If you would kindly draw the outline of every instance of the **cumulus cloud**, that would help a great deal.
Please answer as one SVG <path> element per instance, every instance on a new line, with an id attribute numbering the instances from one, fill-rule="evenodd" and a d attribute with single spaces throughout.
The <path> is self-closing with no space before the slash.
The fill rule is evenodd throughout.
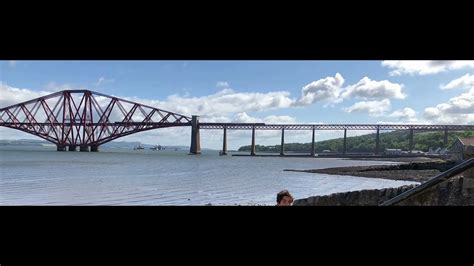
<path id="1" fill-rule="evenodd" d="M 407 96 L 402 92 L 403 84 L 393 83 L 387 80 L 378 81 L 372 80 L 367 77 L 363 77 L 358 83 L 348 86 L 342 94 L 342 97 L 347 98 L 365 98 L 363 99 L 372 98 L 388 98 L 403 99 Z"/>
<path id="2" fill-rule="evenodd" d="M 412 118 L 416 116 L 416 112 L 411 108 L 407 107 L 406 108 L 394 111 L 394 112 L 389 115 L 390 117 L 401 118 Z"/>
<path id="3" fill-rule="evenodd" d="M 372 116 L 380 116 L 390 109 L 390 101 L 389 99 L 385 99 L 381 101 L 364 101 L 358 102 L 351 106 L 347 108 L 342 109 L 349 113 L 363 113 L 365 112 Z"/>
<path id="4" fill-rule="evenodd" d="M 233 117 L 232 122 L 237 123 L 263 123 L 263 119 L 258 118 L 249 116 L 246 112 L 240 112 L 242 113 L 238 113 Z"/>
<path id="5" fill-rule="evenodd" d="M 294 104 L 299 106 L 304 105 L 309 105 L 319 101 L 325 101 L 333 103 L 338 103 L 342 101 L 342 100 L 339 96 L 341 92 L 341 88 L 345 81 L 341 74 L 337 73 L 334 77 L 328 77 L 314 81 L 306 85 L 302 89 L 302 93 L 301 98 Z"/>
<path id="6" fill-rule="evenodd" d="M 459 78 L 453 80 L 448 83 L 449 84 L 444 85 L 440 85 L 440 88 L 444 90 L 446 90 L 458 88 L 464 88 L 474 86 L 474 75 L 467 74 Z"/>
<path id="7" fill-rule="evenodd" d="M 267 116 L 264 118 L 260 118 L 249 116 L 246 112 L 242 112 L 234 115 L 233 119 L 229 122 L 242 123 L 256 123 L 277 124 L 292 124 L 297 123 L 295 118 L 290 116 L 281 116 L 271 115 Z"/>
<path id="8" fill-rule="evenodd" d="M 458 96 L 452 98 L 448 100 L 448 102 L 439 104 L 434 107 L 430 107 L 426 108 L 423 115 L 427 119 L 438 123 L 459 124 L 468 124 L 474 122 L 474 86 L 469 91 Z"/>
<path id="9" fill-rule="evenodd" d="M 48 94 L 52 92 L 44 91 L 40 91 L 40 92 L 29 90 L 30 89 L 12 87 L 4 83 L 0 85 L 0 108 L 3 108 L 12 105 L 30 100 L 36 98 L 37 98 Z"/>
<path id="10" fill-rule="evenodd" d="M 416 117 L 416 112 L 412 108 L 406 107 L 405 108 L 397 110 L 396 110 L 387 116 L 390 117 L 398 119 L 399 121 L 406 122 L 419 122 L 419 121 Z"/>
<path id="11" fill-rule="evenodd" d="M 337 73 L 334 77 L 328 77 L 310 83 L 303 87 L 301 98 L 293 106 L 300 106 L 309 105 L 321 101 L 331 104 L 341 103 L 345 99 L 351 98 L 374 99 L 382 99 L 387 98 L 402 99 L 406 98 L 406 94 L 402 90 L 405 86 L 402 84 L 394 83 L 387 80 L 378 81 L 365 77 L 358 81 L 356 84 L 350 85 L 344 88 L 342 87 L 345 81 L 341 74 Z"/>
<path id="12" fill-rule="evenodd" d="M 172 95 L 168 97 L 164 101 L 150 100 L 135 98 L 128 98 L 131 100 L 148 104 L 154 106 L 158 106 L 163 109 L 187 115 L 193 115 L 210 116 L 212 117 L 226 115 L 233 113 L 265 111 L 274 109 L 291 107 L 295 100 L 290 98 L 290 93 L 285 91 L 279 91 L 264 93 L 242 92 L 236 92 L 231 89 L 224 89 L 214 94 L 198 97 L 186 97 L 178 95 Z"/>
<path id="13" fill-rule="evenodd" d="M 474 68 L 474 60 L 448 61 L 441 61 L 419 60 L 385 60 L 380 65 L 393 69 L 388 75 L 394 76 L 398 76 L 403 74 L 416 75 L 428 75 L 443 72 L 450 70 L 454 70 L 468 68 Z"/>

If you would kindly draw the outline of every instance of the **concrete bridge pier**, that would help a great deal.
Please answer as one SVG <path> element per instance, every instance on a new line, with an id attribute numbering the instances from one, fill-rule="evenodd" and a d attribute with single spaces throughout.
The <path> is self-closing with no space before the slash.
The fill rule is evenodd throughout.
<path id="1" fill-rule="evenodd" d="M 281 143 L 280 152 L 280 156 L 284 156 L 284 150 L 285 152 L 284 147 L 284 127 L 282 127 L 281 138 Z"/>
<path id="2" fill-rule="evenodd" d="M 85 145 L 80 145 L 80 152 L 89 152 L 89 146 Z"/>
<path id="3" fill-rule="evenodd" d="M 68 147 L 68 151 L 76 151 L 77 146 L 75 145 L 69 145 Z"/>
<path id="4" fill-rule="evenodd" d="M 91 145 L 90 150 L 92 152 L 98 152 L 99 150 L 99 146 L 97 145 Z"/>
<path id="5" fill-rule="evenodd" d="M 227 155 L 227 128 L 228 127 L 224 126 L 223 135 L 223 144 L 222 155 Z"/>
<path id="6" fill-rule="evenodd" d="M 379 129 L 380 129 L 378 125 L 377 127 L 376 138 L 375 154 L 376 155 L 380 154 L 379 153 Z"/>
<path id="7" fill-rule="evenodd" d="M 55 145 L 57 146 L 57 151 L 66 151 L 66 146 L 64 145 L 59 144 Z"/>
<path id="8" fill-rule="evenodd" d="M 201 154 L 200 143 L 199 124 L 199 116 L 193 115 L 192 117 L 191 128 L 192 132 L 191 133 L 191 139 L 190 154 Z"/>
<path id="9" fill-rule="evenodd" d="M 448 128 L 446 125 L 444 132 L 444 141 L 443 143 L 445 148 L 447 148 L 448 142 Z"/>
<path id="10" fill-rule="evenodd" d="M 313 125 L 312 132 L 312 139 L 311 152 L 311 156 L 315 156 L 315 128 Z"/>
<path id="11" fill-rule="evenodd" d="M 345 156 L 346 152 L 346 138 L 347 134 L 345 133 L 347 133 L 347 129 L 344 129 L 344 133 L 343 148 L 343 153 Z"/>
<path id="12" fill-rule="evenodd" d="M 255 156 L 256 155 L 255 150 L 256 152 L 255 143 L 255 126 L 253 126 L 252 129 L 252 138 L 251 147 L 251 151 L 250 155 L 252 156 Z"/>

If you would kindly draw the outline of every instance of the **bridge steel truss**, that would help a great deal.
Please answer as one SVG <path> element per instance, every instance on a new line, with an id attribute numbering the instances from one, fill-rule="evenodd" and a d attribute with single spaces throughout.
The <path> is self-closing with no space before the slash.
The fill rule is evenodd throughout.
<path id="1" fill-rule="evenodd" d="M 98 146 L 118 138 L 139 132 L 159 128 L 190 125 L 191 118 L 186 116 L 127 100 L 87 90 L 65 90 L 0 109 L 0 126 L 20 130 L 34 135 L 56 144 L 59 151 L 63 151 L 68 145 L 70 150 L 75 150 L 77 146 L 83 151 L 89 150 L 97 151 Z"/>

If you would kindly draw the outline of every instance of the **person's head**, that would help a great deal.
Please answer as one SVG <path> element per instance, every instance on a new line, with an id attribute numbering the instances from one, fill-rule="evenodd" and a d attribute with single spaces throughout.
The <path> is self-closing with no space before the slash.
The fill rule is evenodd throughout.
<path id="1" fill-rule="evenodd" d="M 293 196 L 286 190 L 282 190 L 284 191 L 280 191 L 277 195 L 277 206 L 291 206 L 293 203 Z"/>

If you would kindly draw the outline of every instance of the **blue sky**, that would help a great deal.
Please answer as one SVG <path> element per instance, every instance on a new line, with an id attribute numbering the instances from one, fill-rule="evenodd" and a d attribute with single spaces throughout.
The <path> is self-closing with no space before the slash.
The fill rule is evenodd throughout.
<path id="1" fill-rule="evenodd" d="M 243 122 L 258 121 L 279 123 L 379 123 L 383 122 L 404 123 L 472 124 L 474 120 L 473 91 L 474 61 L 250 61 L 0 61 L 0 78 L 1 86 L 0 107 L 58 90 L 84 88 L 120 97 L 128 98 L 187 115 L 200 114 L 202 121 L 234 121 Z M 27 134 L 3 128 L 0 132 L 0 138 L 28 138 Z M 155 142 L 158 133 L 141 133 L 130 137 L 125 140 L 144 139 Z M 218 134 L 212 133 L 202 141 L 211 148 L 219 147 Z M 241 144 L 247 144 L 246 133 L 235 133 L 234 144 L 229 146 L 234 149 Z M 159 135 L 162 143 L 170 142 L 176 132 L 168 130 Z M 277 133 L 262 137 L 262 144 L 278 143 Z M 290 133 L 289 140 L 306 142 L 307 134 Z M 227 95 L 232 101 L 226 103 L 220 95 Z M 440 87 L 454 81 L 447 89 Z M 188 141 L 184 136 L 181 144 L 186 145 Z M 330 137 L 322 134 L 321 139 Z"/>

